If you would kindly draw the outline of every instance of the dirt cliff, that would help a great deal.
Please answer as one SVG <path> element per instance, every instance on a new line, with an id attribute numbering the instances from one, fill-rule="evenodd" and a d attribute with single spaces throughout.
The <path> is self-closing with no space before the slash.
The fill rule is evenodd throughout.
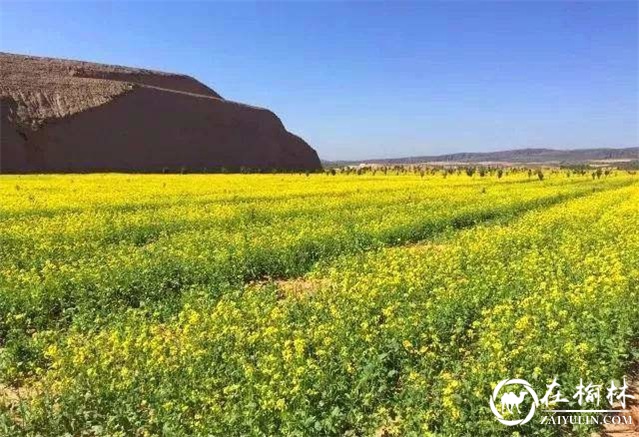
<path id="1" fill-rule="evenodd" d="M 305 141 L 287 131 L 278 117 L 268 110 L 225 100 L 216 92 L 189 76 L 101 64 L 0 53 L 0 173 L 124 171 L 154 172 L 167 171 L 218 171 L 223 168 L 234 172 L 243 168 L 255 170 L 314 170 L 321 167 L 317 154 Z"/>

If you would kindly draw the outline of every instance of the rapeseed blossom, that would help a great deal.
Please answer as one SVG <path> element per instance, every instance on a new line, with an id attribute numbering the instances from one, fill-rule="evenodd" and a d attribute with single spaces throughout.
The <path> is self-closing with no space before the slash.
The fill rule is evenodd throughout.
<path id="1" fill-rule="evenodd" d="M 49 192 L 37 177 L 20 179 L 21 190 L 2 206 L 0 261 L 0 334 L 7 339 L 0 354 L 0 384 L 20 383 L 32 394 L 0 411 L 0 427 L 20 433 L 120 435 L 374 435 L 382 431 L 390 435 L 497 435 L 506 432 L 493 420 L 486 402 L 496 382 L 506 377 L 527 377 L 547 384 L 556 374 L 568 383 L 619 377 L 630 355 L 639 320 L 636 303 L 639 299 L 639 188 L 636 177 L 621 174 L 600 180 L 551 174 L 542 182 L 514 173 L 496 181 L 476 177 L 326 176 L 99 176 L 45 179 L 60 189 Z M 301 276 L 305 292 L 293 294 L 282 280 Z M 24 199 L 25 192 L 35 196 L 36 203 Z"/>

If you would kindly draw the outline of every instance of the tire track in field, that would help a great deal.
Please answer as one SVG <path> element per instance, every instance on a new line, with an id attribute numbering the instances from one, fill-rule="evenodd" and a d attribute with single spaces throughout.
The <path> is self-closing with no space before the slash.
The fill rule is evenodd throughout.
<path id="1" fill-rule="evenodd" d="M 397 244 L 391 242 L 380 247 L 370 248 L 357 254 L 363 255 L 372 251 L 387 248 L 393 248 L 419 251 L 432 250 L 444 250 L 446 246 L 446 239 L 451 238 L 460 231 L 480 226 L 501 226 L 515 221 L 525 215 L 536 211 L 565 203 L 582 198 L 587 198 L 603 192 L 614 192 L 636 184 L 635 180 L 627 183 L 601 189 L 569 194 L 559 194 L 550 198 L 538 199 L 525 203 L 515 210 L 508 211 L 490 210 L 478 220 L 466 220 L 462 218 L 455 224 L 451 228 L 435 232 L 430 236 L 412 241 L 408 240 Z M 281 298 L 293 295 L 300 296 L 311 294 L 320 286 L 324 286 L 328 284 L 327 280 L 307 277 L 313 267 L 303 275 L 287 278 L 259 278 L 253 281 L 247 285 L 260 287 L 272 284 L 276 286 L 278 294 Z M 328 269 L 332 265 L 338 264 L 340 259 L 354 256 L 354 253 L 346 253 L 336 258 L 328 260 L 318 268 L 322 270 Z"/>

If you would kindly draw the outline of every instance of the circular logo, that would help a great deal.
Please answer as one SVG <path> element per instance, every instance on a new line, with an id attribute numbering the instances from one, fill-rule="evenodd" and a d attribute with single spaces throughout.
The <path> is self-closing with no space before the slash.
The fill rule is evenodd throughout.
<path id="1" fill-rule="evenodd" d="M 491 410 L 499 422 L 507 426 L 513 426 L 525 424 L 531 420 L 534 415 L 536 408 L 539 404 L 539 400 L 535 391 L 527 381 L 522 379 L 509 379 L 500 381 L 495 388 L 490 398 L 490 406 Z M 521 419 L 508 420 L 504 418 L 503 414 L 507 411 L 510 413 L 521 412 L 520 406 L 528 393 L 533 400 L 529 411 L 525 418 Z M 518 385 L 523 386 L 523 390 L 518 393 L 511 391 L 506 392 L 500 396 L 499 395 L 502 389 L 511 385 Z M 499 397 L 500 409 L 498 410 L 495 404 Z"/>

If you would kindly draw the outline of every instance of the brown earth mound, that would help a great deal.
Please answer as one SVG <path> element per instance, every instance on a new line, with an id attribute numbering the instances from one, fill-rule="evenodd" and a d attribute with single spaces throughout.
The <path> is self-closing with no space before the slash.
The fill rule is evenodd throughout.
<path id="1" fill-rule="evenodd" d="M 217 93 L 189 76 L 116 66 L 0 53 L 0 173 L 49 172 L 132 171 L 156 172 L 163 171 L 205 171 L 250 169 L 257 170 L 313 170 L 322 168 L 316 152 L 300 138 L 288 132 L 276 115 L 267 110 L 225 100 Z"/>

